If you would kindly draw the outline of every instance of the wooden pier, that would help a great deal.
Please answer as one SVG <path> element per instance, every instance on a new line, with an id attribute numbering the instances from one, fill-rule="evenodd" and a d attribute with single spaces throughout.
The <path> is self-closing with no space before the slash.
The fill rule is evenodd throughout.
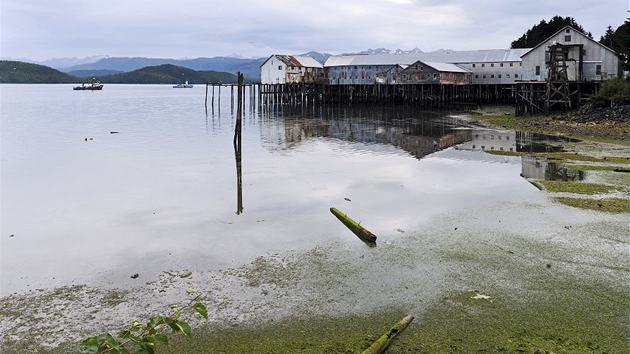
<path id="1" fill-rule="evenodd" d="M 427 109 L 468 109 L 485 104 L 514 104 L 516 116 L 543 114 L 547 114 L 555 110 L 567 111 L 580 106 L 587 97 L 598 91 L 599 83 L 594 82 L 540 81 L 525 81 L 502 85 L 479 85 L 469 84 L 465 85 L 445 84 L 336 85 L 314 84 L 243 84 L 244 98 L 249 100 L 249 106 L 300 105 L 312 103 L 322 103 L 417 107 Z M 221 90 L 230 90 L 230 107 L 234 108 L 237 85 L 208 83 L 206 87 L 206 109 L 210 106 L 214 111 L 215 101 L 220 106 Z"/>
<path id="2" fill-rule="evenodd" d="M 595 82 L 572 82 L 561 80 L 557 81 L 539 81 L 517 82 L 515 86 L 516 91 L 515 98 L 515 115 L 518 116 L 543 114 L 547 115 L 553 111 L 559 111 L 566 112 L 574 108 L 580 107 L 586 100 L 587 98 L 596 93 L 601 83 Z"/>
<path id="3" fill-rule="evenodd" d="M 261 102 L 269 103 L 294 104 L 308 102 L 379 105 L 399 105 L 419 107 L 433 109 L 440 109 L 476 106 L 480 104 L 497 103 L 515 103 L 515 85 L 465 85 L 443 84 L 416 84 L 382 85 L 378 84 L 364 85 L 335 85 L 313 84 L 260 84 L 260 90 Z"/>

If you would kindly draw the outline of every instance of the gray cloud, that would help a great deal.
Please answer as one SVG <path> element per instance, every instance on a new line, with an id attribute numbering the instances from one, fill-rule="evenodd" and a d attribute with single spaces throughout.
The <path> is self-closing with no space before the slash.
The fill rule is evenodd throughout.
<path id="1" fill-rule="evenodd" d="M 460 0 L 324 0 L 308 2 L 281 0 L 262 2 L 255 0 L 212 1 L 194 0 L 168 1 L 158 0 L 149 2 L 114 0 L 104 2 L 71 0 L 2 0 L 0 56 L 41 60 L 57 57 L 82 57 L 94 55 L 162 57 L 207 57 L 236 54 L 248 57 L 265 57 L 273 53 L 297 54 L 313 50 L 335 54 L 360 51 L 370 48 L 409 49 L 417 47 L 425 51 L 447 48 L 461 50 L 504 48 L 541 20 L 548 20 L 555 15 L 572 17 L 598 40 L 608 26 L 619 27 L 628 16 L 627 8 L 617 0 L 604 0 L 576 5 L 575 1 L 559 0 L 552 2 L 537 0 L 524 1 L 482 0 L 472 2 Z"/>

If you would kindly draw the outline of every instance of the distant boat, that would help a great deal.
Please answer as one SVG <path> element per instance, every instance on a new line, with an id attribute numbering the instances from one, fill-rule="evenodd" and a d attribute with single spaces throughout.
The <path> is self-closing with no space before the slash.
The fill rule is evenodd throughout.
<path id="1" fill-rule="evenodd" d="M 92 81 L 93 82 L 89 83 L 87 81 L 83 83 L 79 86 L 75 86 L 72 90 L 102 90 L 103 86 L 100 82 L 96 80 L 92 80 Z"/>
<path id="2" fill-rule="evenodd" d="M 186 82 L 183 84 L 174 85 L 173 88 L 193 88 L 194 85 L 193 84 L 189 84 L 188 81 L 184 81 Z"/>

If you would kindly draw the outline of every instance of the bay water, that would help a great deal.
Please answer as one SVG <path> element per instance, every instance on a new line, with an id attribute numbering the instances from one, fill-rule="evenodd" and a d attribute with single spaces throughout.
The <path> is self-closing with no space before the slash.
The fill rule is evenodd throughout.
<path id="1" fill-rule="evenodd" d="M 349 248 L 366 247 L 328 211 L 334 206 L 380 237 L 377 242 L 387 242 L 421 227 L 430 218 L 500 199 L 518 200 L 534 194 L 537 190 L 521 177 L 521 158 L 489 155 L 475 141 L 492 138 L 498 149 L 518 149 L 515 132 L 499 132 L 473 127 L 458 118 L 442 113 L 387 107 L 261 105 L 256 94 L 245 97 L 241 151 L 233 145 L 236 114 L 233 91 L 228 86 L 207 95 L 204 86 L 181 90 L 164 85 L 106 85 L 101 92 L 73 91 L 71 85 L 4 85 L 0 85 L 1 112 L 1 169 L 0 296 L 36 289 L 81 284 L 100 286 L 125 286 L 154 278 L 157 273 L 172 269 L 207 270 L 229 268 L 250 262 L 257 257 L 291 251 L 304 251 L 322 244 L 337 243 Z"/>

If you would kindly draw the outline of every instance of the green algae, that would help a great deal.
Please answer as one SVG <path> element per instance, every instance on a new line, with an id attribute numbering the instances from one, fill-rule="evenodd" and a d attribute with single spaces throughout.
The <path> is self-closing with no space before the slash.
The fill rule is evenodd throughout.
<path id="1" fill-rule="evenodd" d="M 601 184 L 570 181 L 553 181 L 537 180 L 537 182 L 543 185 L 547 191 L 554 193 L 576 193 L 589 195 L 610 193 L 616 191 L 621 191 L 621 187 L 605 185 Z"/>
<path id="2" fill-rule="evenodd" d="M 619 145 L 630 146 L 630 140 L 623 138 L 627 135 L 628 123 L 622 123 L 605 128 L 599 129 L 598 125 L 590 125 L 586 124 L 581 127 L 573 127 L 565 122 L 555 120 L 551 117 L 541 116 L 525 116 L 517 117 L 513 114 L 506 111 L 501 114 L 490 114 L 472 115 L 471 117 L 492 126 L 514 130 L 527 131 L 544 134 L 557 136 L 568 137 L 584 140 L 594 141 Z"/>
<path id="3" fill-rule="evenodd" d="M 565 167 L 570 169 L 586 171 L 620 171 L 620 170 L 624 172 L 628 170 L 627 169 L 618 167 L 619 166 L 611 165 L 597 165 L 575 164 L 566 164 Z"/>
<path id="4" fill-rule="evenodd" d="M 562 197 L 555 197 L 554 200 L 565 205 L 577 208 L 594 210 L 613 213 L 630 213 L 630 200 L 621 198 L 610 198 L 594 199 L 584 198 Z"/>
<path id="5" fill-rule="evenodd" d="M 539 154 L 546 157 L 550 159 L 589 162 L 601 163 L 612 164 L 630 164 L 630 157 L 613 157 L 615 156 L 596 157 L 592 156 L 583 154 L 566 152 L 549 152 Z"/>

